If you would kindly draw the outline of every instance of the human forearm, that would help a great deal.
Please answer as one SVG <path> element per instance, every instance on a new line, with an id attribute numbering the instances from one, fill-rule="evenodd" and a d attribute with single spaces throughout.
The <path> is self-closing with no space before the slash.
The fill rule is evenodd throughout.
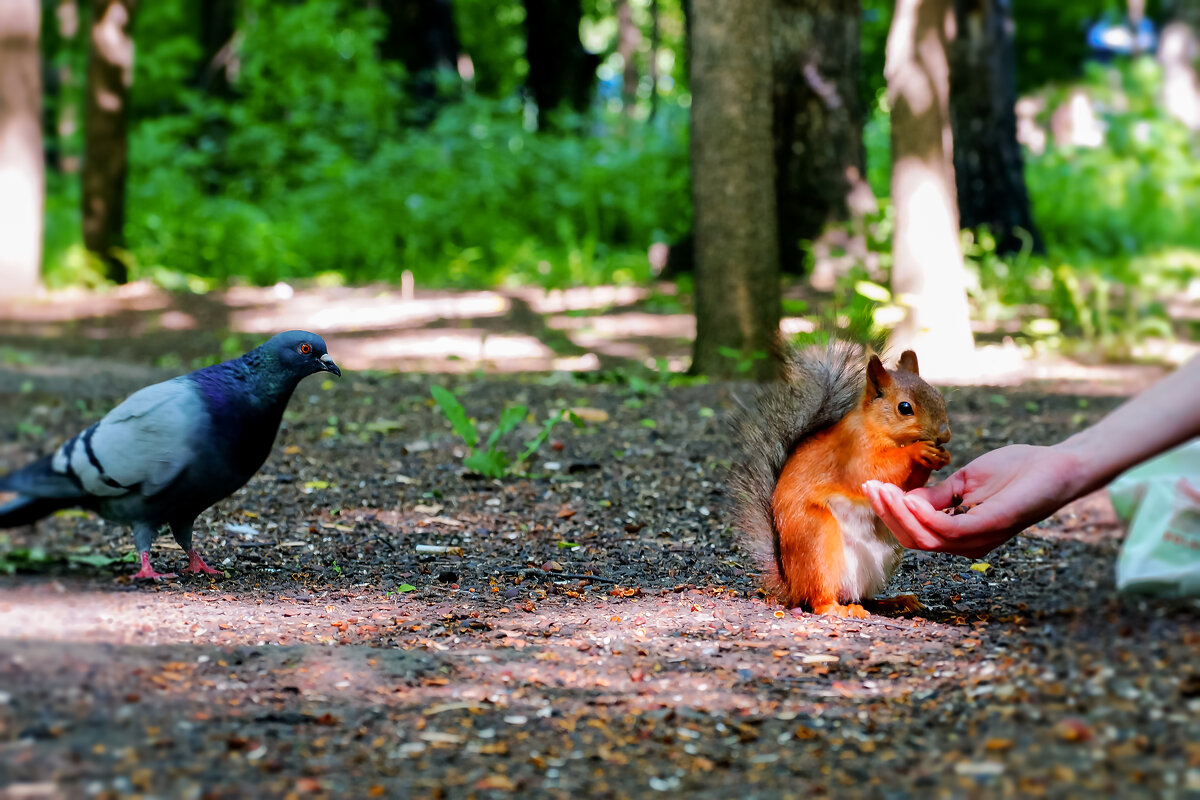
<path id="1" fill-rule="evenodd" d="M 1200 434 L 1200 357 L 1193 359 L 1155 385 L 1123 404 L 1098 423 L 1072 436 L 1055 446 L 1056 450 L 1077 460 L 1078 468 L 1069 500 L 1104 486 L 1122 472 L 1143 461 Z"/>

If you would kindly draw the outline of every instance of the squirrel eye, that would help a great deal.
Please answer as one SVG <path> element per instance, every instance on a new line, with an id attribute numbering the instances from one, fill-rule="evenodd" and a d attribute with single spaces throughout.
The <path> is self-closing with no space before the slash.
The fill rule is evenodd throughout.
<path id="1" fill-rule="evenodd" d="M 898 404 L 898 410 L 901 415 L 909 416 L 914 414 L 914 410 L 912 406 L 909 402 L 905 401 Z"/>
<path id="2" fill-rule="evenodd" d="M 312 351 L 312 346 L 307 343 L 302 343 L 299 348 L 300 352 L 303 354 L 310 354 Z"/>

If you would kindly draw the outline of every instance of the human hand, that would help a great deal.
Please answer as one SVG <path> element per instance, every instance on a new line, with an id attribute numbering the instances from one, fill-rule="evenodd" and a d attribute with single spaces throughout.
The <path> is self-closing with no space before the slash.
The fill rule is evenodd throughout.
<path id="1" fill-rule="evenodd" d="M 982 556 L 1029 526 L 1046 518 L 1077 496 L 1083 484 L 1080 459 L 1063 448 L 1013 445 L 984 454 L 939 484 L 905 493 L 898 486 L 868 480 L 863 486 L 872 507 L 902 545 L 910 549 L 935 550 L 975 558 Z M 950 515 L 941 510 L 961 503 L 971 508 L 965 513 Z"/>

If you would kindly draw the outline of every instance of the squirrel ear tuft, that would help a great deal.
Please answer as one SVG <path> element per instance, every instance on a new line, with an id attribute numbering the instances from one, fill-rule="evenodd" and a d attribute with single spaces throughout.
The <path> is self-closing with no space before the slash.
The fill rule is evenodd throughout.
<path id="1" fill-rule="evenodd" d="M 914 375 L 919 375 L 917 357 L 914 351 L 910 350 L 906 350 L 901 355 L 898 362 L 898 369 L 908 372 Z"/>
<path id="2" fill-rule="evenodd" d="M 866 373 L 868 389 L 866 396 L 868 402 L 881 394 L 892 382 L 892 377 L 887 371 L 878 357 L 873 354 L 868 361 Z"/>

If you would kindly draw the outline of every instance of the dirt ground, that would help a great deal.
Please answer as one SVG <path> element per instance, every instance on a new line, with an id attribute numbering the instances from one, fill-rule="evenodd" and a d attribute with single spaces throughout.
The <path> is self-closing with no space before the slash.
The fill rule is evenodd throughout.
<path id="1" fill-rule="evenodd" d="M 569 375 L 439 376 L 370 372 L 301 384 L 268 464 L 247 487 L 200 519 L 197 546 L 228 577 L 131 585 L 130 534 L 83 514 L 61 515 L 0 539 L 0 614 L 0 797 L 641 797 L 661 794 L 719 798 L 1060 796 L 1187 797 L 1200 793 L 1200 604 L 1119 596 L 1112 575 L 1121 532 L 1103 494 L 1086 498 L 977 563 L 949 556 L 908 553 L 890 589 L 917 594 L 925 608 L 915 614 L 847 620 L 792 616 L 763 598 L 729 528 L 724 478 L 732 453 L 725 420 L 746 385 L 606 382 Z M 16 467 L 96 419 L 131 390 L 187 369 L 121 343 L 114 358 L 72 352 L 56 361 L 54 337 L 32 342 L 10 332 L 0 346 L 35 355 L 0 365 L 0 470 Z M 955 465 L 1009 441 L 1049 443 L 1102 416 L 1134 383 L 958 387 L 947 392 Z M 461 443 L 428 399 L 432 381 L 456 389 L 469 413 L 485 423 L 516 401 L 532 409 L 523 436 L 559 407 L 588 408 L 586 428 L 558 427 L 525 476 L 487 482 L 464 474 Z M 183 567 L 183 554 L 164 536 L 153 551 L 158 569 Z"/>

